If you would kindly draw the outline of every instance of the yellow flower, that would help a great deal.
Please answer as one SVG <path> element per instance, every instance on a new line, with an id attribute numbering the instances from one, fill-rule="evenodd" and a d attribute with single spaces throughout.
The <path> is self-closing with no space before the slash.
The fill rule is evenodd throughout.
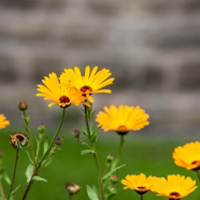
<path id="1" fill-rule="evenodd" d="M 121 183 L 126 186 L 124 186 L 124 189 L 132 189 L 136 191 L 137 193 L 142 194 L 143 194 L 149 191 L 152 187 L 155 182 L 156 182 L 157 178 L 158 177 L 152 176 L 150 176 L 146 177 L 146 175 L 142 173 L 139 174 L 141 175 L 128 175 L 124 178 L 126 179 L 121 180 Z"/>
<path id="2" fill-rule="evenodd" d="M 65 69 L 63 73 L 60 78 L 62 84 L 66 86 L 70 85 L 69 84 L 74 87 L 91 102 L 93 102 L 94 101 L 91 95 L 97 93 L 111 93 L 111 90 L 109 89 L 101 89 L 104 87 L 113 83 L 114 79 L 115 78 L 108 78 L 111 76 L 111 72 L 109 70 L 105 69 L 103 69 L 98 72 L 97 73 L 98 68 L 96 65 L 91 71 L 90 66 L 86 66 L 85 70 L 85 74 L 83 77 L 80 70 L 78 67 L 74 67 L 74 71 L 73 69 Z"/>
<path id="3" fill-rule="evenodd" d="M 145 113 L 145 111 L 138 106 L 134 107 L 133 106 L 121 105 L 117 108 L 115 105 L 111 105 L 110 108 L 106 107 L 104 107 L 105 112 L 101 111 L 97 114 L 96 120 L 105 132 L 106 131 L 113 130 L 120 134 L 121 135 L 123 135 L 127 133 L 131 130 L 139 130 L 143 128 L 148 125 L 149 125 L 149 121 L 147 121 L 149 117 L 149 115 Z"/>
<path id="4" fill-rule="evenodd" d="M 187 143 L 183 146 L 176 147 L 174 151 L 172 156 L 176 165 L 186 168 L 188 170 L 196 170 L 200 169 L 200 142 L 198 141 L 195 142 Z"/>
<path id="5" fill-rule="evenodd" d="M 197 187 L 196 185 L 196 181 L 191 179 L 190 177 L 185 178 L 185 176 L 182 176 L 178 174 L 179 175 L 168 175 L 167 179 L 163 178 L 158 178 L 157 182 L 153 185 L 152 190 L 152 191 L 157 193 L 159 195 L 157 196 L 162 196 L 167 198 L 170 200 L 179 200 L 184 197 L 188 195 L 194 191 Z"/>
<path id="6" fill-rule="evenodd" d="M 3 114 L 0 114 L 0 129 L 6 128 L 6 126 L 10 125 L 10 120 L 9 122 Z"/>
<path id="7" fill-rule="evenodd" d="M 50 74 L 49 73 L 49 77 L 46 76 L 42 81 L 44 85 L 37 85 L 37 91 L 41 93 L 36 94 L 36 96 L 40 96 L 44 97 L 44 100 L 49 100 L 54 101 L 47 106 L 51 107 L 56 104 L 60 107 L 65 108 L 73 104 L 77 106 L 85 100 L 85 97 L 84 97 L 79 93 L 77 91 L 70 87 L 67 87 L 60 85 L 60 83 L 56 74 L 54 72 Z"/>

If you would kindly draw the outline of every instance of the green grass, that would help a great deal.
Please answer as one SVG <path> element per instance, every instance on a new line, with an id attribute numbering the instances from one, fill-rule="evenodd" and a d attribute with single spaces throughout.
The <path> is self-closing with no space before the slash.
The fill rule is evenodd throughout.
<path id="1" fill-rule="evenodd" d="M 76 141 L 69 133 L 67 134 L 63 132 L 61 135 L 65 141 L 61 147 L 63 149 L 57 152 L 53 162 L 46 168 L 42 171 L 41 176 L 48 179 L 48 183 L 40 182 L 35 182 L 32 187 L 26 200 L 67 200 L 67 194 L 65 188 L 66 182 L 73 181 L 82 186 L 82 189 L 72 200 L 87 200 L 86 185 L 97 185 L 97 175 L 93 157 L 90 155 L 81 156 L 80 153 L 85 147 Z M 127 174 L 138 174 L 142 172 L 148 175 L 163 176 L 165 177 L 169 174 L 180 174 L 192 177 L 192 178 L 197 180 L 197 184 L 200 185 L 195 172 L 188 171 L 175 165 L 172 158 L 172 153 L 175 147 L 182 145 L 195 139 L 166 139 L 158 138 L 155 136 L 151 137 L 146 133 L 139 134 L 137 133 L 129 133 L 125 138 L 124 147 L 122 153 L 122 158 L 121 163 L 127 165 L 117 172 L 120 180 L 124 178 Z M 110 153 L 116 155 L 119 143 L 119 136 L 114 133 L 100 133 L 97 144 L 97 147 L 100 159 L 102 170 L 104 166 L 106 156 Z M 12 171 L 14 162 L 15 151 L 10 144 L 9 140 L 9 136 L 12 131 L 8 127 L 5 131 L 1 130 L 0 148 L 4 153 L 3 161 L 9 175 L 12 175 Z M 15 200 L 20 200 L 23 192 L 26 186 L 25 170 L 28 165 L 28 160 L 24 148 L 20 153 L 18 169 L 14 186 L 21 184 L 20 189 L 16 192 L 16 196 Z M 118 194 L 111 200 L 122 200 L 127 199 L 140 200 L 139 195 L 130 190 L 123 190 L 123 186 L 119 183 Z M 200 200 L 199 188 L 193 193 L 183 199 L 187 200 Z M 158 197 L 153 193 L 149 192 L 144 196 L 144 200 L 161 200 L 166 198 Z M 9 188 L 4 184 L 6 192 Z M 48 135 L 49 140 L 52 135 Z"/>

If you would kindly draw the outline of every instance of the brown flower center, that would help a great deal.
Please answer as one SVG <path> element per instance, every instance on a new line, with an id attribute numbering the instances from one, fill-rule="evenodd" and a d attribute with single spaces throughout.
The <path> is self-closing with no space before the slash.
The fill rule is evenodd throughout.
<path id="1" fill-rule="evenodd" d="M 69 97 L 65 96 L 61 96 L 59 99 L 60 104 L 62 104 L 59 106 L 65 108 L 71 105 Z"/>
<path id="2" fill-rule="evenodd" d="M 86 85 L 84 86 L 82 86 L 80 90 L 81 92 L 85 93 L 89 93 L 91 95 L 93 91 L 93 90 L 90 86 Z"/>
<path id="3" fill-rule="evenodd" d="M 192 170 L 196 171 L 200 169 L 200 160 L 195 160 L 197 161 L 193 161 L 191 164 L 191 165 L 195 165 L 196 167 L 192 169 Z"/>
<path id="4" fill-rule="evenodd" d="M 16 133 L 10 136 L 11 145 L 15 148 L 19 148 L 20 149 L 28 144 L 28 138 L 23 134 L 19 132 Z"/>
<path id="5" fill-rule="evenodd" d="M 149 190 L 144 186 L 138 186 L 136 190 L 135 191 L 139 194 L 144 194 Z"/>
<path id="6" fill-rule="evenodd" d="M 170 196 L 169 200 L 176 200 L 180 200 L 181 195 L 177 192 L 172 192 L 168 195 Z M 177 199 L 177 198 L 178 198 L 179 199 Z"/>
<path id="7" fill-rule="evenodd" d="M 129 132 L 126 126 L 122 125 L 118 127 L 116 132 L 120 135 L 124 135 L 128 133 Z"/>

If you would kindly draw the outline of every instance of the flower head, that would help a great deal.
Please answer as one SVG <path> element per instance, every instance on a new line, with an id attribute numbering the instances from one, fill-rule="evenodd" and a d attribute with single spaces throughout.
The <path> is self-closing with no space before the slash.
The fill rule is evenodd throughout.
<path id="1" fill-rule="evenodd" d="M 170 200 L 179 200 L 184 197 L 188 195 L 194 191 L 197 187 L 196 185 L 196 181 L 191 179 L 190 177 L 185 178 L 185 176 L 182 176 L 178 174 L 179 175 L 168 175 L 167 179 L 163 178 L 158 178 L 157 182 L 153 185 L 152 190 L 154 192 L 158 193 L 159 196 L 162 196 L 167 198 Z"/>
<path id="2" fill-rule="evenodd" d="M 9 122 L 3 114 L 0 114 L 0 129 L 6 128 L 6 126 L 10 125 L 10 120 Z"/>
<path id="3" fill-rule="evenodd" d="M 27 136 L 19 132 L 16 132 L 16 133 L 10 136 L 10 140 L 11 144 L 14 148 L 18 148 L 20 149 L 28 144 L 28 140 Z"/>
<path id="4" fill-rule="evenodd" d="M 79 93 L 71 87 L 61 86 L 57 76 L 54 72 L 50 74 L 49 73 L 49 77 L 44 77 L 44 79 L 42 81 L 44 85 L 38 85 L 37 91 L 41 92 L 35 95 L 44 97 L 44 100 L 50 100 L 53 102 L 48 105 L 50 107 L 51 107 L 56 104 L 60 107 L 63 108 L 65 108 L 73 104 L 77 106 L 85 100 L 85 98 Z"/>
<path id="5" fill-rule="evenodd" d="M 75 183 L 73 182 L 68 182 L 70 183 L 66 183 L 66 187 L 67 193 L 68 191 L 70 195 L 73 195 L 77 193 L 81 190 L 81 187 Z"/>
<path id="6" fill-rule="evenodd" d="M 111 90 L 109 89 L 101 89 L 104 87 L 113 83 L 114 79 L 115 78 L 108 78 L 111 76 L 111 72 L 107 69 L 103 69 L 98 72 L 97 73 L 98 68 L 96 65 L 91 71 L 90 66 L 86 66 L 84 75 L 82 75 L 80 70 L 78 67 L 74 67 L 74 71 L 73 69 L 65 69 L 63 73 L 60 78 L 62 84 L 66 86 L 70 85 L 69 84 L 75 88 L 91 102 L 93 102 L 93 99 L 91 95 L 97 93 L 111 93 Z"/>
<path id="7" fill-rule="evenodd" d="M 142 194 L 143 194 L 149 191 L 152 187 L 155 182 L 156 182 L 157 178 L 158 177 L 150 176 L 146 177 L 146 175 L 142 173 L 139 174 L 141 175 L 128 175 L 120 182 L 124 185 L 124 189 L 132 189 L 136 191 L 137 193 Z"/>
<path id="8" fill-rule="evenodd" d="M 172 156 L 176 165 L 186 168 L 188 170 L 196 170 L 200 169 L 200 142 L 198 141 L 194 142 L 184 144 L 186 145 L 180 146 L 175 148 Z"/>
<path id="9" fill-rule="evenodd" d="M 139 130 L 143 128 L 148 125 L 149 125 L 149 120 L 148 122 L 149 115 L 145 113 L 145 111 L 138 106 L 136 107 L 124 105 L 121 105 L 117 108 L 116 106 L 112 105 L 111 104 L 110 108 L 106 107 L 103 108 L 105 112 L 101 111 L 97 114 L 96 120 L 105 132 L 106 131 L 113 130 L 120 134 L 121 135 L 123 135 L 127 133 L 131 130 Z"/>

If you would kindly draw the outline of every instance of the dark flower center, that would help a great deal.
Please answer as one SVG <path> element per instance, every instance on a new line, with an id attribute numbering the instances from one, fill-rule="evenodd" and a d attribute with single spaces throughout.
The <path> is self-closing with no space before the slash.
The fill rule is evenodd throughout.
<path id="1" fill-rule="evenodd" d="M 144 186 L 138 186 L 136 190 L 135 191 L 139 194 L 144 194 L 149 190 Z"/>
<path id="2" fill-rule="evenodd" d="M 122 125 L 118 127 L 116 132 L 120 135 L 124 135 L 128 133 L 129 132 L 126 126 Z"/>
<path id="3" fill-rule="evenodd" d="M 200 169 L 200 161 L 198 160 L 194 161 L 190 164 L 192 165 L 196 165 L 198 167 L 191 169 L 194 171 L 196 171 Z"/>
<path id="4" fill-rule="evenodd" d="M 63 105 L 60 105 L 60 107 L 65 108 L 71 105 L 69 97 L 65 96 L 61 96 L 59 99 L 59 102 Z"/>
<path id="5" fill-rule="evenodd" d="M 176 198 L 180 198 L 182 196 L 177 192 L 172 192 L 169 194 L 170 198 L 169 200 L 181 200 Z"/>
<path id="6" fill-rule="evenodd" d="M 82 86 L 80 90 L 81 92 L 85 92 L 83 93 L 89 92 L 90 96 L 92 94 L 93 90 L 90 86 L 86 85 L 84 86 Z"/>

